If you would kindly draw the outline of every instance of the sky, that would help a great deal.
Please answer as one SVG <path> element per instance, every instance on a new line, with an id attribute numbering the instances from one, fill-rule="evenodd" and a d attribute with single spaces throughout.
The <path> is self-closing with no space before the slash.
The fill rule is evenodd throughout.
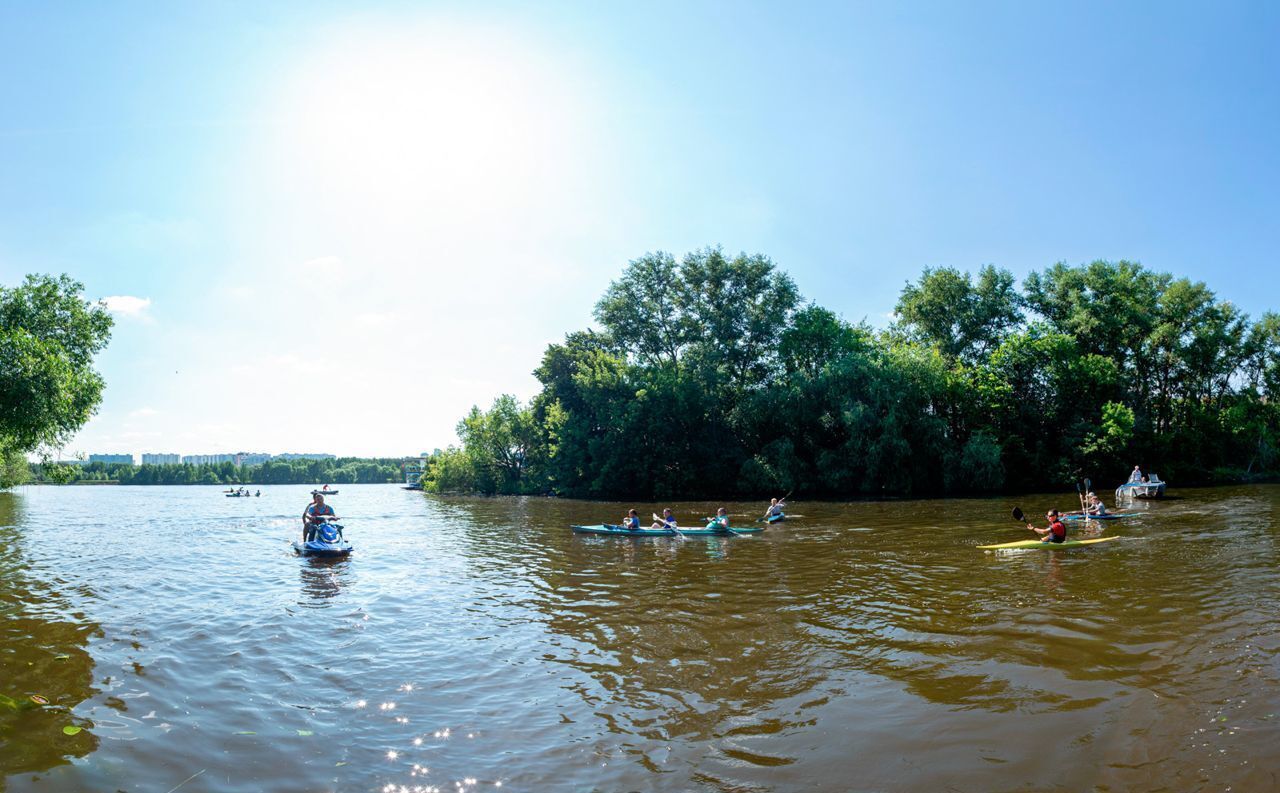
<path id="1" fill-rule="evenodd" d="M 505 392 L 527 398 L 539 389 L 532 373 L 547 345 L 592 324 L 591 308 L 630 260 L 657 249 L 678 255 L 709 245 L 768 255 L 795 279 L 803 295 L 851 320 L 885 325 L 903 286 L 927 267 L 1005 267 L 1019 277 L 1054 264 L 1126 259 L 1205 283 L 1253 316 L 1280 308 L 1280 47 L 1280 5 L 1269 3 L 912 2 L 352 3 L 31 3 L 0 0 L 0 282 L 13 286 L 28 272 L 70 273 L 116 314 L 112 341 L 97 363 L 108 384 L 100 411 L 62 452 L 320 452 L 365 456 L 405 456 L 455 443 L 458 418 Z"/>

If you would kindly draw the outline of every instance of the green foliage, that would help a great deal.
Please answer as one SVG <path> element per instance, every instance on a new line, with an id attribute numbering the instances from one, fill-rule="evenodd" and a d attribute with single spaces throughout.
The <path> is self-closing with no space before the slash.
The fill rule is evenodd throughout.
<path id="1" fill-rule="evenodd" d="M 974 276 L 951 269 L 929 270 L 905 288 L 897 305 L 898 322 L 885 333 L 850 324 L 818 305 L 803 305 L 793 283 L 762 255 L 727 257 L 716 247 L 683 257 L 654 252 L 630 263 L 594 309 L 601 330 L 576 332 L 549 346 L 535 374 L 544 387 L 527 406 L 502 396 L 489 411 L 473 410 L 458 427 L 463 447 L 440 454 L 432 463 L 428 486 L 439 490 L 496 493 L 553 492 L 582 497 L 689 498 L 776 494 L 795 487 L 810 495 L 919 495 L 1070 486 L 1072 479 L 1121 480 L 1137 460 L 1183 482 L 1211 481 L 1235 471 L 1250 479 L 1280 472 L 1280 315 L 1268 314 L 1254 324 L 1202 284 L 1147 270 L 1136 263 L 1098 261 L 1077 268 L 1062 263 L 1028 276 L 1020 294 L 1010 273 L 988 266 Z"/>
<path id="2" fill-rule="evenodd" d="M 190 464 L 134 465 L 96 462 L 80 465 L 47 463 L 31 465 L 31 475 L 39 482 L 50 484 L 71 484 L 77 482 L 114 482 L 124 485 L 242 485 L 356 483 L 384 483 L 401 481 L 400 460 L 385 458 L 338 458 L 315 460 L 306 459 L 271 460 L 258 466 L 237 467 L 231 462 L 194 465 Z"/>
<path id="3" fill-rule="evenodd" d="M 977 360 L 995 348 L 1008 330 L 1016 326 L 1021 320 L 1020 308 L 1023 302 L 1014 286 L 1014 278 L 1010 272 L 988 265 L 980 269 L 976 285 L 968 273 L 962 273 L 952 268 L 926 269 L 918 284 L 908 284 L 901 296 L 895 310 L 902 324 L 913 338 L 936 346 L 949 359 Z"/>
<path id="4" fill-rule="evenodd" d="M 57 446 L 69 439 L 93 414 L 101 400 L 104 384 L 100 375 L 92 368 L 93 358 L 109 341 L 112 320 L 103 306 L 84 300 L 82 285 L 66 276 L 57 277 L 30 275 L 19 288 L 0 287 L 0 452 L 5 462 L 0 477 L 0 488 L 20 481 L 15 472 L 26 467 L 13 462 L 26 453 Z"/>
<path id="5" fill-rule="evenodd" d="M 30 477 L 29 467 L 24 453 L 17 449 L 0 447 L 0 490 L 25 483 Z"/>

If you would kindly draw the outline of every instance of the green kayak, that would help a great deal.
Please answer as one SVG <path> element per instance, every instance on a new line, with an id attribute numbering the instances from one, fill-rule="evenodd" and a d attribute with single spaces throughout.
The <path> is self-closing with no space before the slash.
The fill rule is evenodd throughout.
<path id="1" fill-rule="evenodd" d="M 634 530 L 617 525 L 607 524 L 597 525 L 572 525 L 572 530 L 577 533 L 613 536 L 632 536 L 636 537 L 655 536 L 676 536 L 677 532 L 666 529 L 643 528 Z M 685 535 L 723 535 L 735 533 L 757 533 L 763 531 L 763 526 L 743 528 L 733 528 L 732 532 L 727 532 L 714 528 L 680 528 L 679 533 Z"/>
<path id="2" fill-rule="evenodd" d="M 675 532 L 668 529 L 653 529 L 649 528 L 629 529 L 619 525 L 605 524 L 597 525 L 573 525 L 572 530 L 576 533 L 627 536 L 675 536 Z"/>
<path id="3" fill-rule="evenodd" d="M 1061 543 L 1044 542 L 1039 540 L 1030 540 L 1018 541 L 1000 544 L 976 546 L 980 549 L 1012 549 L 1035 548 L 1064 548 L 1090 545 L 1118 539 L 1120 538 L 1113 536 L 1080 540 L 1071 540 Z"/>

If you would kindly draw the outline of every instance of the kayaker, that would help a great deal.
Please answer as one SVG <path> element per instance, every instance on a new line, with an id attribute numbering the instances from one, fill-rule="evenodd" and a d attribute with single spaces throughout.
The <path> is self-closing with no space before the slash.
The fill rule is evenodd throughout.
<path id="1" fill-rule="evenodd" d="M 1087 514 L 1095 516 L 1103 516 L 1107 515 L 1107 510 L 1104 503 L 1101 500 L 1094 492 L 1090 492 L 1088 495 L 1089 504 L 1088 502 Z"/>
<path id="2" fill-rule="evenodd" d="M 708 527 L 718 531 L 728 533 L 730 529 L 730 522 L 729 517 L 725 508 L 722 507 L 717 510 L 716 516 L 711 521 Z"/>
<path id="3" fill-rule="evenodd" d="M 336 518 L 333 508 L 325 503 L 323 495 L 316 493 L 313 497 L 313 502 L 305 509 L 302 517 L 303 523 L 303 539 L 305 543 L 315 537 L 318 526 L 325 522 L 325 518 Z"/>
<path id="4" fill-rule="evenodd" d="M 635 531 L 640 529 L 640 521 L 637 510 L 633 508 L 629 510 L 629 511 L 622 524 L 625 529 Z"/>
<path id="5" fill-rule="evenodd" d="M 1046 518 L 1049 523 L 1049 527 L 1045 529 L 1038 528 L 1029 523 L 1026 524 L 1028 529 L 1032 530 L 1041 535 L 1042 542 L 1063 543 L 1066 539 L 1067 528 L 1060 518 L 1060 513 L 1056 510 L 1049 510 L 1046 514 Z"/>
<path id="6" fill-rule="evenodd" d="M 670 508 L 664 508 L 662 518 L 655 521 L 650 528 L 655 529 L 678 529 L 676 520 L 672 511 Z"/>
<path id="7" fill-rule="evenodd" d="M 763 518 L 766 521 L 773 517 L 782 515 L 785 506 L 785 502 L 776 498 L 773 498 Z"/>

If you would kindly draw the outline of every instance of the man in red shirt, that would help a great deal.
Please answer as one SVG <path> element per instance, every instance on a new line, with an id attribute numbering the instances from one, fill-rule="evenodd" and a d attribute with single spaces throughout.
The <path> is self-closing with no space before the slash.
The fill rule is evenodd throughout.
<path id="1" fill-rule="evenodd" d="M 1058 510 L 1051 510 L 1046 514 L 1046 518 L 1049 523 L 1049 527 L 1045 529 L 1038 528 L 1027 522 L 1027 528 L 1037 532 L 1041 537 L 1043 542 L 1061 543 L 1065 541 L 1066 537 L 1066 526 L 1061 522 Z"/>

